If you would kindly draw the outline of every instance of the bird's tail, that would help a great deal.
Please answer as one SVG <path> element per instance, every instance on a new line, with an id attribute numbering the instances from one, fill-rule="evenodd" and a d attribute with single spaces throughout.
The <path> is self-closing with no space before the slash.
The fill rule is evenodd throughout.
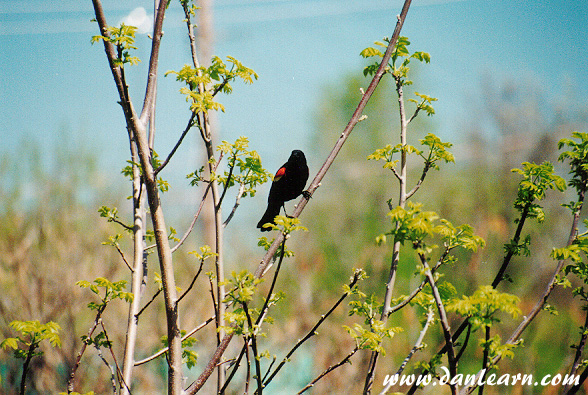
<path id="1" fill-rule="evenodd" d="M 274 223 L 275 225 L 274 219 L 276 216 L 280 214 L 280 210 L 281 206 L 279 205 L 274 205 L 270 203 L 267 208 L 267 209 L 261 219 L 257 224 L 257 228 L 261 229 L 261 231 L 269 231 L 272 229 L 270 228 L 264 228 L 263 225 L 267 223 Z"/>

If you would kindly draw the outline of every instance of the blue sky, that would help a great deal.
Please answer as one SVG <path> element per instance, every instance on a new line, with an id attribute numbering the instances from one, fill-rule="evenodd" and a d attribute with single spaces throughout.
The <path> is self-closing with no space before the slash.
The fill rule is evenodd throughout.
<path id="1" fill-rule="evenodd" d="M 249 135 L 252 148 L 260 152 L 270 170 L 280 165 L 292 148 L 307 148 L 312 125 L 313 108 L 318 104 L 323 86 L 336 83 L 344 74 L 360 73 L 364 64 L 358 53 L 374 41 L 391 34 L 403 1 L 362 0 L 216 0 L 215 7 L 216 54 L 222 57 L 234 56 L 259 74 L 259 80 L 250 86 L 236 83 L 232 96 L 220 99 L 228 111 L 220 116 L 221 138 L 229 140 L 241 135 Z M 434 120 L 438 133 L 446 140 L 459 140 L 458 122 L 470 109 L 467 105 L 472 95 L 479 94 L 479 80 L 482 72 L 532 80 L 555 98 L 564 90 L 563 81 L 570 81 L 583 101 L 588 97 L 586 62 L 588 58 L 588 3 L 584 0 L 560 1 L 414 0 L 402 33 L 411 39 L 413 49 L 431 53 L 432 63 L 423 69 L 422 91 L 438 98 Z M 0 90 L 0 123 L 4 137 L 0 152 L 15 150 L 21 140 L 34 140 L 48 147 L 60 140 L 59 130 L 68 129 L 72 139 L 88 139 L 91 149 L 110 170 L 118 170 L 124 165 L 128 151 L 124 121 L 102 47 L 90 44 L 91 35 L 98 34 L 90 1 L 0 0 L 0 68 L 2 75 Z M 161 155 L 166 155 L 188 119 L 187 106 L 174 79 L 161 77 L 159 87 L 157 126 L 157 148 Z M 177 69 L 190 61 L 179 4 L 172 2 L 166 21 L 160 72 Z M 128 71 L 133 98 L 138 106 L 143 93 L 149 41 L 142 35 L 138 40 L 137 54 L 144 62 Z M 105 0 L 104 5 L 109 23 L 116 24 L 140 5 L 148 9 L 153 1 Z M 195 136 L 180 154 L 190 159 L 190 148 L 197 143 Z"/>

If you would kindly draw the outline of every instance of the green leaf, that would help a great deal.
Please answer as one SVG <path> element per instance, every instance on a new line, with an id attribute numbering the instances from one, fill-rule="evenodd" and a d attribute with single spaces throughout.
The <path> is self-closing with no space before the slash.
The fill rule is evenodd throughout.
<path id="1" fill-rule="evenodd" d="M 517 296 L 506 293 L 502 293 L 493 288 L 489 285 L 479 286 L 472 296 L 463 296 L 462 299 L 455 299 L 446 305 L 447 311 L 454 311 L 463 316 L 468 317 L 474 330 L 486 327 L 491 326 L 496 322 L 500 322 L 499 318 L 496 317 L 496 313 L 500 311 L 508 314 L 515 318 L 522 313 L 518 305 L 521 301 Z"/>
<path id="2" fill-rule="evenodd" d="M 0 347 L 3 349 L 6 349 L 11 348 L 15 350 L 18 348 L 18 340 L 15 338 L 7 338 L 0 343 Z"/>
<path id="3" fill-rule="evenodd" d="M 360 52 L 360 55 L 365 58 L 374 57 L 374 56 L 383 57 L 383 54 L 379 49 L 371 47 L 367 47 L 369 48 L 366 48 Z"/>

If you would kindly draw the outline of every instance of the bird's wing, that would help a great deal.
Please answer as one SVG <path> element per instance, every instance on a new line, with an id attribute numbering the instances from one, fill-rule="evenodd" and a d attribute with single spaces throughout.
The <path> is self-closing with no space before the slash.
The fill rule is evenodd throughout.
<path id="1" fill-rule="evenodd" d="M 277 181 L 286 174 L 286 170 L 285 166 L 282 166 L 276 173 L 273 180 L 275 182 Z"/>

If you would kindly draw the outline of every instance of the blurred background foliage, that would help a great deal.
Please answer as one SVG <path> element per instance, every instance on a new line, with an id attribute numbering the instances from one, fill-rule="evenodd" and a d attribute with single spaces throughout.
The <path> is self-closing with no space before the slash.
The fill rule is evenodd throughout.
<path id="1" fill-rule="evenodd" d="M 55 393 L 63 390 L 81 344 L 80 336 L 86 334 L 94 318 L 85 306 L 93 296 L 75 286 L 75 282 L 102 276 L 114 281 L 130 279 L 128 271 L 115 249 L 101 243 L 123 230 L 99 217 L 97 210 L 102 204 L 117 208 L 130 224 L 130 188 L 119 174 L 104 174 L 98 164 L 96 147 L 85 147 L 83 137 L 64 127 L 57 145 L 43 148 L 32 142 L 23 143 L 17 152 L 2 154 L 0 194 L 0 333 L 3 338 L 14 336 L 7 325 L 13 320 L 57 321 L 62 327 L 62 348 L 44 348 L 45 356 L 34 359 L 28 393 Z M 472 293 L 479 285 L 491 283 L 503 257 L 503 246 L 514 233 L 516 213 L 512 206 L 519 178 L 510 171 L 525 161 L 557 161 L 557 141 L 575 130 L 588 131 L 588 107 L 573 92 L 573 83 L 563 82 L 560 94 L 544 91 L 541 85 L 531 80 L 487 73 L 480 76 L 480 85 L 472 90 L 462 123 L 454 125 L 453 135 L 440 138 L 455 143 L 456 164 L 443 165 L 440 171 L 431 171 L 418 193 L 412 199 L 455 224 L 471 224 L 488 245 L 474 254 L 458 253 L 458 262 L 442 269 L 444 279 L 456 285 L 459 295 Z M 354 267 L 363 267 L 370 277 L 360 285 L 363 291 L 382 299 L 391 259 L 389 245 L 377 246 L 374 238 L 387 229 L 387 200 L 397 201 L 397 183 L 392 173 L 365 158 L 377 148 L 398 143 L 398 110 L 395 89 L 384 81 L 364 112 L 368 117 L 354 131 L 300 219 L 310 232 L 295 234 L 289 246 L 297 256 L 287 259 L 277 283 L 287 299 L 269 312 L 276 322 L 265 329 L 269 336 L 261 346 L 280 359 L 338 299 Z M 515 359 L 501 361 L 500 372 L 531 373 L 536 376 L 567 372 L 573 353 L 569 346 L 578 341 L 578 328 L 584 321 L 580 303 L 572 299 L 570 289 L 557 289 L 549 301 L 559 314 L 542 313 L 524 334 L 524 347 L 517 349 Z M 564 246 L 572 216 L 559 205 L 572 199 L 569 190 L 566 195 L 551 192 L 543 203 L 547 216 L 543 224 L 530 221 L 524 230 L 532 236 L 531 256 L 516 258 L 508 272 L 512 281 L 501 284 L 499 290 L 520 296 L 523 313 L 531 309 L 555 265 L 548 256 L 551 248 Z M 344 307 L 337 310 L 315 337 L 303 346 L 269 390 L 274 394 L 293 394 L 330 365 L 339 361 L 353 348 L 353 341 L 340 326 L 353 323 Z M 327 86 L 320 93 L 314 116 L 315 125 L 307 154 L 313 176 L 347 122 L 368 82 L 356 75 L 342 77 L 339 83 Z M 391 316 L 391 324 L 405 329 L 385 345 L 387 356 L 381 359 L 375 381 L 377 390 L 385 375 L 395 372 L 415 341 L 421 328 L 417 309 L 407 307 Z M 311 392 L 317 394 L 361 393 L 369 353 L 358 353 L 351 363 L 326 376 Z M 141 317 L 137 360 L 157 351 L 166 328 L 160 302 Z M 182 325 L 187 331 L 212 315 L 209 281 L 201 279 L 183 303 Z M 93 352 L 85 353 L 75 390 L 108 393 L 110 372 Z M 119 300 L 108 307 L 103 317 L 116 352 L 122 352 L 128 308 Z M 135 369 L 135 378 L 144 394 L 164 389 L 165 360 L 160 359 Z M 204 242 L 197 229 L 189 244 L 174 255 L 180 287 L 186 288 L 197 267 L 195 259 L 187 254 Z M 414 275 L 416 262 L 412 250 L 406 249 L 401 258 L 395 296 L 409 293 L 421 280 Z M 22 362 L 14 360 L 7 351 L 0 352 L 1 393 L 15 394 Z M 261 255 L 260 248 L 240 242 L 238 251 L 227 245 L 231 268 L 253 270 Z M 435 119 L 421 114 L 409 128 L 409 142 L 414 145 L 429 132 L 435 132 Z M 213 325 L 198 333 L 195 349 L 201 361 L 207 360 L 216 343 Z M 475 333 L 459 369 L 470 374 L 479 369 L 481 353 Z M 413 358 L 426 361 L 444 340 L 437 325 L 426 336 L 428 347 Z M 235 218 L 230 228 L 229 241 L 256 232 L 254 224 Z M 537 388 L 488 387 L 485 394 L 537 394 Z M 148 301 L 157 290 L 152 281 L 158 269 L 155 259 L 150 259 L 149 282 L 144 301 Z M 500 333 L 504 339 L 519 321 L 505 317 Z M 413 181 L 420 175 L 421 162 L 409 163 Z M 175 212 L 168 224 L 193 214 Z M 404 93 L 408 99 L 414 90 L 426 93 L 426 88 L 408 87 Z M 130 257 L 130 239 L 122 240 L 121 247 Z M 241 348 L 240 340 L 233 342 L 227 356 Z M 264 206 L 266 196 L 256 195 L 257 205 Z M 541 388 L 544 394 L 558 393 L 554 387 Z M 175 202 L 173 187 L 164 199 Z M 202 361 L 188 375 L 196 378 Z M 560 175 L 565 176 L 568 171 L 559 164 Z M 229 393 L 241 393 L 235 384 Z"/>

